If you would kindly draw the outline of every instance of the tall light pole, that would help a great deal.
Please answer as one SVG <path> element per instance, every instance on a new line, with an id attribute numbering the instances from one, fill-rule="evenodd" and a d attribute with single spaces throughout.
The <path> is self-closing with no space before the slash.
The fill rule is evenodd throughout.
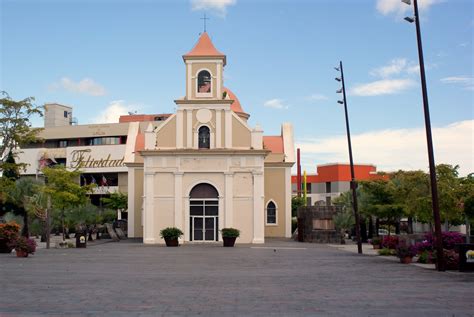
<path id="1" fill-rule="evenodd" d="M 430 174 L 433 216 L 435 225 L 436 246 L 437 254 L 437 265 L 438 271 L 445 271 L 445 264 L 443 250 L 440 215 L 438 196 L 436 174 L 436 169 L 434 157 L 431 127 L 429 110 L 427 89 L 424 64 L 419 15 L 418 9 L 417 0 L 413 0 L 414 10 L 414 17 L 406 17 L 405 20 L 411 23 L 415 22 L 416 28 L 417 42 L 419 59 L 420 73 L 422 89 L 423 103 L 426 133 L 428 153 Z M 402 2 L 411 5 L 411 0 L 402 0 Z"/>
<path id="2" fill-rule="evenodd" d="M 338 100 L 338 103 L 344 105 L 345 116 L 346 126 L 348 145 L 350 164 L 351 174 L 351 180 L 350 185 L 352 192 L 353 199 L 352 200 L 354 216 L 355 216 L 355 222 L 356 236 L 358 249 L 358 253 L 362 255 L 362 248 L 360 228 L 360 218 L 358 210 L 357 197 L 356 189 L 357 187 L 357 183 L 355 179 L 355 174 L 353 161 L 351 141 L 348 114 L 346 97 L 344 76 L 343 69 L 342 61 L 340 61 L 339 67 L 335 67 L 335 70 L 340 72 L 340 77 L 336 77 L 335 80 L 342 83 L 342 88 L 335 92 L 343 94 L 343 100 Z"/>

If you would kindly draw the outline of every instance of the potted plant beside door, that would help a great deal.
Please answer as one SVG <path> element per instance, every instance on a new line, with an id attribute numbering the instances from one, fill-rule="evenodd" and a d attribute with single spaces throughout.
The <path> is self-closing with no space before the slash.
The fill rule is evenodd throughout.
<path id="1" fill-rule="evenodd" d="M 175 247 L 179 246 L 179 243 L 178 238 L 183 235 L 183 233 L 179 228 L 173 227 L 168 227 L 166 228 L 161 230 L 160 232 L 160 236 L 165 240 L 167 248 L 168 247 Z"/>
<path id="2" fill-rule="evenodd" d="M 221 230 L 223 241 L 223 246 L 226 247 L 233 247 L 235 243 L 236 238 L 240 236 L 240 232 L 238 229 L 232 228 L 224 228 Z"/>

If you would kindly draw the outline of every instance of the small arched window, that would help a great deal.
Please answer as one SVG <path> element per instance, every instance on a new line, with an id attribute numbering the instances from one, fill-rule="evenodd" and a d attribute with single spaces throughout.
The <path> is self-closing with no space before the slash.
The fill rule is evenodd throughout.
<path id="1" fill-rule="evenodd" d="M 199 148 L 208 149 L 210 148 L 210 131 L 208 127 L 207 126 L 203 126 L 201 127 L 200 127 L 198 132 L 199 146 L 198 145 Z"/>
<path id="2" fill-rule="evenodd" d="M 270 201 L 267 205 L 267 211 L 266 216 L 267 224 L 276 224 L 276 206 L 274 202 L 272 201 Z"/>
<path id="3" fill-rule="evenodd" d="M 201 71 L 200 71 L 198 75 L 198 93 L 211 93 L 211 76 L 209 72 L 205 70 Z"/>

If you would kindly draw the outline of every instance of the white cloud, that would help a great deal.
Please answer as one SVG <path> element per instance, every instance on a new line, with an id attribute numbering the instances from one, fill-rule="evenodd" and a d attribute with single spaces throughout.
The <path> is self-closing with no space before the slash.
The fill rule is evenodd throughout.
<path id="1" fill-rule="evenodd" d="M 102 111 L 92 121 L 95 123 L 118 123 L 120 115 L 126 115 L 130 112 L 134 112 L 138 110 L 141 106 L 126 104 L 124 100 L 117 100 L 115 101 L 111 101 L 107 107 Z"/>
<path id="2" fill-rule="evenodd" d="M 67 77 L 62 77 L 59 82 L 54 83 L 49 87 L 53 90 L 63 89 L 67 91 L 72 92 L 95 96 L 102 96 L 106 94 L 105 88 L 101 85 L 97 83 L 92 79 L 88 78 L 85 78 L 78 82 L 75 82 L 71 79 Z"/>
<path id="3" fill-rule="evenodd" d="M 353 154 L 355 163 L 370 163 L 376 165 L 378 170 L 385 171 L 395 171 L 399 169 L 410 170 L 420 169 L 428 172 L 429 165 L 427 153 L 425 127 L 411 129 L 398 129 L 374 131 L 352 135 Z M 445 163 L 455 165 L 460 165 L 460 175 L 466 175 L 474 171 L 474 120 L 459 121 L 443 127 L 436 127 L 432 129 L 436 164 Z M 300 148 L 304 159 L 302 165 L 309 172 L 314 173 L 316 164 L 321 164 L 339 162 L 348 162 L 347 138 L 344 134 L 340 136 L 321 139 L 308 139 L 297 142 L 296 147 Z"/>
<path id="4" fill-rule="evenodd" d="M 306 100 L 311 101 L 322 101 L 330 99 L 326 96 L 327 95 L 316 93 L 307 97 Z"/>
<path id="5" fill-rule="evenodd" d="M 225 17 L 227 13 L 227 9 L 228 7 L 236 4 L 236 0 L 191 0 L 191 7 L 193 11 L 202 10 L 208 10 L 213 12 L 217 15 L 221 17 Z"/>
<path id="6" fill-rule="evenodd" d="M 384 78 L 394 75 L 400 74 L 406 67 L 408 63 L 406 59 L 404 58 L 399 58 L 395 59 L 392 59 L 388 65 L 373 69 L 373 70 L 370 71 L 370 75 Z"/>
<path id="7" fill-rule="evenodd" d="M 461 85 L 465 89 L 470 90 L 474 90 L 474 79 L 473 77 L 465 76 L 451 76 L 453 77 L 448 77 L 440 79 L 441 82 L 446 84 L 450 84 Z"/>
<path id="8" fill-rule="evenodd" d="M 401 2 L 401 0 L 377 0 L 376 8 L 381 14 L 385 15 L 394 14 L 400 16 L 406 13 L 412 14 L 413 10 L 412 6 L 406 4 Z M 434 4 L 442 2 L 442 0 L 424 0 L 418 2 L 418 6 L 420 10 L 426 10 Z"/>
<path id="9" fill-rule="evenodd" d="M 358 84 L 354 86 L 351 90 L 351 94 L 359 96 L 374 96 L 391 94 L 395 94 L 408 89 L 416 85 L 415 81 L 411 79 L 382 79 L 384 80 L 375 81 L 370 83 L 362 84 Z"/>
<path id="10" fill-rule="evenodd" d="M 288 109 L 288 105 L 285 105 L 283 100 L 281 99 L 277 99 L 277 98 L 275 99 L 271 99 L 269 100 L 264 102 L 264 107 L 272 108 L 277 109 Z"/>

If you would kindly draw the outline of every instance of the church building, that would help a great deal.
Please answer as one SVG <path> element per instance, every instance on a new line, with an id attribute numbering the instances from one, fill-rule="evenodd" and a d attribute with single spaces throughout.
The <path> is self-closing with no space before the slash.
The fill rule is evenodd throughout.
<path id="1" fill-rule="evenodd" d="M 264 136 L 260 126 L 251 127 L 248 123 L 249 116 L 232 91 L 225 87 L 223 74 L 226 63 L 226 56 L 215 48 L 208 34 L 204 31 L 192 50 L 183 56 L 185 67 L 185 96 L 176 100 L 177 111 L 159 125 L 149 124 L 145 130 L 137 129 L 135 139 L 126 143 L 132 143 L 135 150 L 127 159 L 129 205 L 128 214 L 128 236 L 133 237 L 143 237 L 144 244 L 161 244 L 165 242 L 160 237 L 160 230 L 169 227 L 179 227 L 184 233 L 181 242 L 213 242 L 222 240 L 220 233 L 221 228 L 238 228 L 241 234 L 236 243 L 264 243 L 266 237 L 291 237 L 291 168 L 295 162 L 293 132 L 292 124 L 284 123 L 281 127 L 281 134 L 277 136 Z"/>

